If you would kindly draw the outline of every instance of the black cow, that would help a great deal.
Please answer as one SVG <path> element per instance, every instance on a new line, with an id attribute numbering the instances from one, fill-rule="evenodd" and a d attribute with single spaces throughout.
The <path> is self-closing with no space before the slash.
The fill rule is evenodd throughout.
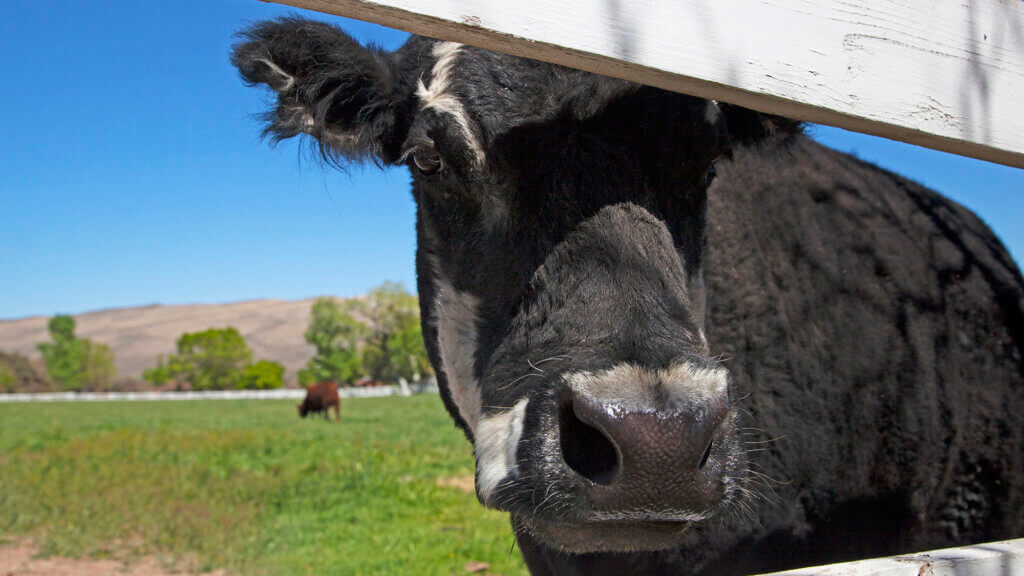
<path id="1" fill-rule="evenodd" d="M 277 106 L 267 114 L 267 133 L 274 141 L 308 133 L 329 162 L 369 160 L 410 167 L 417 210 L 417 269 L 425 339 L 448 411 L 475 446 L 477 498 L 488 506 L 510 512 L 519 545 L 533 574 L 735 574 L 1024 535 L 1024 409 L 1024 280 L 1004 248 L 985 225 L 967 210 L 907 180 L 821 146 L 801 134 L 797 123 L 718 103 L 447 42 L 415 37 L 394 53 L 360 46 L 336 27 L 298 19 L 258 23 L 244 33 L 231 58 L 247 83 L 267 85 L 277 93 Z"/>
<path id="2" fill-rule="evenodd" d="M 319 382 L 307 386 L 306 391 L 306 395 L 302 403 L 297 406 L 300 417 L 304 418 L 311 413 L 322 413 L 325 419 L 329 419 L 329 410 L 333 407 L 336 421 L 340 421 L 340 401 L 337 384 L 334 382 Z"/>

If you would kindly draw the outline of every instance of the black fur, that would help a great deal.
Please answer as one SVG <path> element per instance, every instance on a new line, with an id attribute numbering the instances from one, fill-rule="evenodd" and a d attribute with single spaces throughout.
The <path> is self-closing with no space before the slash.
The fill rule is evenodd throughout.
<path id="1" fill-rule="evenodd" d="M 394 54 L 371 47 L 364 48 L 337 27 L 297 18 L 285 18 L 259 23 L 239 35 L 244 40 L 235 47 L 231 60 L 249 85 L 265 84 L 278 93 L 278 103 L 275 109 L 267 113 L 265 134 L 275 142 L 306 133 L 316 138 L 325 159 L 355 161 L 383 159 L 387 163 L 397 159 L 414 102 L 410 93 L 412 80 L 403 74 Z"/>
<path id="2" fill-rule="evenodd" d="M 515 476 L 502 483 L 488 504 L 511 512 L 520 547 L 534 574 L 738 574 L 1024 535 L 1024 500 L 1019 473 L 1024 467 L 1024 313 L 1024 280 L 997 238 L 970 212 L 909 181 L 815 144 L 790 120 L 465 46 L 450 72 L 448 91 L 466 110 L 471 139 L 446 112 L 422 107 L 415 94 L 417 82 L 431 83 L 434 40 L 415 37 L 394 54 L 361 47 L 334 27 L 295 19 L 256 24 L 231 56 L 247 82 L 266 84 L 278 92 L 278 108 L 268 115 L 268 133 L 276 139 L 311 133 L 328 160 L 377 160 L 410 165 L 418 209 L 417 264 L 425 341 L 448 409 L 472 442 L 474 435 L 453 399 L 438 346 L 435 304 L 442 281 L 476 300 L 474 376 L 479 382 L 483 415 L 498 413 L 529 397 Z M 684 360 L 695 366 L 728 368 L 737 424 L 723 432 L 710 456 L 722 474 L 723 497 L 704 520 L 666 538 L 641 517 L 621 529 L 640 534 L 625 544 L 602 538 L 615 527 L 590 525 L 589 481 L 567 468 L 556 443 L 566 372 L 595 372 L 626 362 L 654 370 Z M 416 157 L 436 154 L 445 167 L 432 175 L 415 168 Z M 667 551 L 618 552 L 671 545 Z M 708 188 L 716 161 L 719 180 Z"/>

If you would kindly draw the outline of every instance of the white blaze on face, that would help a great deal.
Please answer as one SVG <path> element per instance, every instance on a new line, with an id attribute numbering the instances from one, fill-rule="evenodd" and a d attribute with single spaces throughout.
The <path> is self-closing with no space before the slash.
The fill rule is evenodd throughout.
<path id="1" fill-rule="evenodd" d="M 488 502 L 496 487 L 510 474 L 517 478 L 517 447 L 522 435 L 523 426 L 528 399 L 524 397 L 511 408 L 482 418 L 475 434 L 475 446 L 477 477 L 476 491 L 483 502 Z"/>
<path id="2" fill-rule="evenodd" d="M 421 101 L 424 109 L 430 108 L 449 115 L 454 119 L 464 140 L 473 152 L 478 164 L 483 164 L 485 155 L 476 135 L 471 128 L 468 116 L 463 105 L 454 95 L 447 92 L 449 86 L 450 76 L 455 61 L 463 45 L 455 42 L 445 42 L 436 43 L 431 54 L 437 59 L 432 69 L 432 77 L 429 87 L 424 84 L 421 77 L 418 83 L 417 94 Z"/>
<path id="3" fill-rule="evenodd" d="M 691 276 L 688 287 L 688 291 L 692 308 L 692 312 L 694 321 L 698 327 L 698 336 L 702 347 L 706 350 L 708 346 L 705 333 L 703 328 L 706 324 L 707 297 L 707 293 L 703 268 L 702 266 L 696 273 Z"/>
<path id="4" fill-rule="evenodd" d="M 723 115 L 720 106 L 716 100 L 708 100 L 705 111 L 705 122 L 713 126 L 716 125 L 721 121 Z"/>
<path id="5" fill-rule="evenodd" d="M 522 434 L 527 398 L 520 400 L 512 408 L 486 416 L 482 413 L 480 383 L 476 378 L 474 368 L 477 345 L 478 299 L 473 295 L 458 291 L 441 276 L 436 261 L 434 263 L 437 291 L 434 320 L 437 327 L 439 353 L 449 392 L 453 401 L 474 437 L 477 466 L 477 492 L 485 502 L 504 478 L 517 471 L 516 450 Z"/>
<path id="6" fill-rule="evenodd" d="M 479 385 L 474 372 L 475 357 L 477 346 L 477 316 L 478 299 L 474 296 L 456 290 L 438 275 L 435 317 L 438 335 L 438 348 L 451 397 L 458 409 L 461 416 L 475 436 L 478 423 L 481 416 L 481 401 Z"/>
<path id="7" fill-rule="evenodd" d="M 724 368 L 701 368 L 688 363 L 681 363 L 665 369 L 652 370 L 629 364 L 621 364 L 603 372 L 579 372 L 567 374 L 564 379 L 576 393 L 599 400 L 602 404 L 630 411 L 648 411 L 655 408 L 668 411 L 703 405 L 723 398 L 727 392 L 728 374 Z"/>

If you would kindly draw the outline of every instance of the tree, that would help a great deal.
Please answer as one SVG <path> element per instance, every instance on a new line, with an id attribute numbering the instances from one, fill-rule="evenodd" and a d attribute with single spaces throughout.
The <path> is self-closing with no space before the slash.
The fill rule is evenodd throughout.
<path id="1" fill-rule="evenodd" d="M 87 339 L 79 339 L 76 345 L 81 348 L 82 368 L 80 379 L 82 390 L 98 391 L 109 390 L 112 386 L 117 374 L 112 350 L 106 345 L 94 342 Z"/>
<path id="2" fill-rule="evenodd" d="M 392 352 L 396 375 L 411 380 L 417 380 L 423 376 L 431 376 L 433 372 L 425 347 L 420 323 L 410 327 L 396 333 L 392 339 L 389 346 Z"/>
<path id="3" fill-rule="evenodd" d="M 48 379 L 43 371 L 37 369 L 29 358 L 17 353 L 0 351 L 0 391 L 5 392 L 36 391 L 50 390 L 53 386 L 52 382 Z"/>
<path id="4" fill-rule="evenodd" d="M 63 315 L 56 315 L 48 321 L 48 329 L 52 342 L 37 344 L 37 348 L 43 357 L 50 377 L 60 388 L 67 390 L 76 390 L 80 388 L 79 379 L 82 361 L 80 347 L 74 344 L 75 340 L 74 334 L 75 322 L 71 316 Z"/>
<path id="5" fill-rule="evenodd" d="M 14 392 L 17 388 L 18 380 L 17 382 L 17 377 L 13 369 L 4 364 L 0 364 L 0 392 Z"/>
<path id="6" fill-rule="evenodd" d="M 177 353 L 166 358 L 158 356 L 157 365 L 143 371 L 143 379 L 156 387 L 174 381 L 180 388 L 188 385 L 195 390 L 252 389 L 283 388 L 284 366 L 277 362 L 261 360 L 251 364 L 252 353 L 243 336 L 233 326 L 221 329 L 211 329 L 201 332 L 181 334 L 176 343 Z"/>
<path id="7" fill-rule="evenodd" d="M 316 353 L 298 373 L 298 381 L 304 386 L 315 382 L 328 380 L 340 383 L 351 383 L 363 374 L 363 370 L 358 348 L 359 342 L 368 332 L 366 325 L 357 320 L 334 299 L 324 297 L 316 300 L 312 306 L 309 326 L 304 334 L 305 340 L 316 348 Z M 353 308 L 357 305 L 347 304 Z"/>
<path id="8" fill-rule="evenodd" d="M 246 367 L 238 386 L 241 389 L 273 389 L 283 387 L 284 366 L 280 363 L 266 360 L 261 360 Z"/>
<path id="9" fill-rule="evenodd" d="M 116 376 L 113 354 L 108 346 L 87 339 L 74 337 L 75 321 L 70 315 L 56 315 L 48 322 L 48 329 L 53 342 L 39 343 L 37 347 L 42 355 L 50 378 L 62 389 L 76 391 L 85 389 L 90 390 L 105 390 L 111 387 Z"/>
<path id="10" fill-rule="evenodd" d="M 373 327 L 363 348 L 363 366 L 374 379 L 394 381 L 400 378 L 413 379 L 432 373 L 423 342 L 420 324 L 418 299 L 398 283 L 387 282 L 371 290 L 367 298 L 365 308 L 373 323 Z"/>
<path id="11" fill-rule="evenodd" d="M 400 284 L 387 282 L 371 290 L 365 300 L 350 300 L 340 303 L 332 298 L 320 298 L 313 304 L 309 326 L 304 336 L 307 342 L 316 347 L 316 353 L 298 374 L 299 382 L 304 385 L 319 381 L 329 380 L 341 383 L 351 383 L 365 372 L 375 379 L 393 381 L 400 378 L 413 379 L 432 373 L 423 342 L 420 326 L 418 299 Z M 370 326 L 358 321 L 356 317 L 369 318 Z"/>
<path id="12" fill-rule="evenodd" d="M 166 364 L 160 364 L 147 374 L 152 378 L 169 376 L 181 385 L 188 384 L 195 390 L 216 390 L 237 388 L 245 367 L 249 364 L 252 358 L 252 353 L 241 334 L 233 326 L 221 329 L 211 329 L 201 332 L 182 334 L 176 342 L 177 354 L 169 357 Z"/>
<path id="13" fill-rule="evenodd" d="M 157 358 L 157 365 L 153 367 L 144 370 L 141 378 L 152 385 L 159 387 L 173 380 L 175 375 L 162 355 Z"/>

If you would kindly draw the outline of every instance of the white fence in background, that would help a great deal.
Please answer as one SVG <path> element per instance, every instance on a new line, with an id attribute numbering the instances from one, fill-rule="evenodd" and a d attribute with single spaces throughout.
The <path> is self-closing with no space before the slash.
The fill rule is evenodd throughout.
<path id="1" fill-rule="evenodd" d="M 88 402 L 109 401 L 159 401 L 269 399 L 302 399 L 305 395 L 305 389 L 276 389 L 272 390 L 178 391 L 156 392 L 72 392 L 0 394 L 0 403 L 41 402 L 65 402 L 84 401 Z M 339 388 L 339 397 L 344 398 L 356 398 L 379 397 L 437 392 L 436 380 L 432 378 L 407 385 L 408 393 L 403 392 L 401 385 L 394 385 L 360 388 Z"/>

